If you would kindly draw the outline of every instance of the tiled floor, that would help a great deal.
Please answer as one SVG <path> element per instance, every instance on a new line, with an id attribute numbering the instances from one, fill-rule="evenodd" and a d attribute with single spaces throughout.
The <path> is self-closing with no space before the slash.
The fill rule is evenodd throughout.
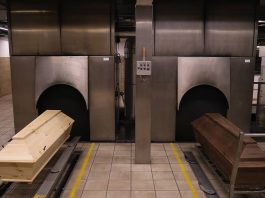
<path id="1" fill-rule="evenodd" d="M 183 197 L 188 198 L 192 196 L 188 186 L 184 181 L 184 179 L 176 160 L 173 160 L 174 156 L 169 144 L 152 144 L 151 152 L 152 154 L 152 163 L 148 165 L 142 165 L 134 163 L 135 148 L 134 144 L 122 143 L 104 143 L 100 144 L 96 144 L 88 166 L 83 177 L 77 193 L 76 197 L 89 198 L 124 198 L 128 197 L 137 198 L 172 198 L 178 198 Z M 83 152 L 69 181 L 61 197 L 67 197 L 71 189 L 81 167 L 82 162 L 86 153 L 87 152 Z M 194 185 L 196 187 L 200 197 L 205 197 L 203 193 L 199 188 L 198 183 L 188 164 L 185 164 L 186 167 Z M 89 144 L 83 144 L 82 149 L 85 151 L 89 148 Z M 178 149 L 181 153 L 180 148 Z"/>
<path id="2" fill-rule="evenodd" d="M 14 124 L 13 115 L 12 96 L 10 95 L 6 95 L 8 96 L 1 97 L 0 100 L 0 151 L 1 149 L 3 144 L 5 144 L 14 134 Z"/>
<path id="3" fill-rule="evenodd" d="M 100 143 L 95 146 L 88 166 L 78 188 L 76 195 L 77 198 L 151 198 L 194 198 L 189 187 L 171 149 L 170 144 L 152 144 L 152 163 L 149 165 L 134 164 L 135 144 L 119 143 Z M 191 150 L 199 161 L 211 182 L 215 187 L 220 197 L 224 198 L 228 197 L 222 185 L 211 170 L 206 166 L 205 159 L 199 154 L 195 144 L 178 144 L 177 149 L 193 184 L 200 198 L 206 197 L 200 189 L 198 182 L 189 165 L 184 159 L 182 151 L 185 150 Z M 61 196 L 62 197 L 68 197 L 79 172 L 86 153 L 90 145 L 89 143 L 85 143 L 78 147 L 84 151 L 79 160 Z M 236 196 L 237 198 L 250 197 L 265 197 L 262 195 L 256 196 Z"/>

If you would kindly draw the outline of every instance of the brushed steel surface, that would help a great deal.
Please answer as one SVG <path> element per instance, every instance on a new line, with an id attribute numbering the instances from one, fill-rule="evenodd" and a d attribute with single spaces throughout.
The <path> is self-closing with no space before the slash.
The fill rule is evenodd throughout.
<path id="1" fill-rule="evenodd" d="M 155 44 L 154 48 L 156 56 L 191 56 L 202 55 L 204 50 L 204 0 L 198 0 L 197 1 L 191 0 L 184 0 L 186 1 L 178 0 L 157 0 L 154 4 L 154 34 L 155 38 L 154 42 Z"/>
<path id="2" fill-rule="evenodd" d="M 151 154 L 151 96 L 151 76 L 136 76 L 136 89 L 135 112 L 135 143 L 136 149 L 135 158 L 135 162 L 140 164 L 149 163 L 151 162 L 150 156 Z M 143 48 L 147 49 L 146 50 L 146 60 L 151 60 L 153 48 L 152 43 L 153 43 L 152 38 L 152 5 L 136 5 L 136 15 L 135 13 L 136 21 L 136 61 L 143 60 Z"/>
<path id="3" fill-rule="evenodd" d="M 212 56 L 252 56 L 254 48 L 255 24 L 255 16 L 256 0 L 243 0 L 239 1 L 223 0 L 224 1 L 216 0 L 207 1 L 206 10 L 205 37 L 205 50 L 207 55 Z"/>
<path id="4" fill-rule="evenodd" d="M 13 107 L 14 117 L 15 131 L 18 132 L 35 118 L 36 118 L 37 114 L 35 103 L 35 56 L 18 56 L 20 57 L 13 56 L 11 59 L 11 71 L 12 85 Z"/>
<path id="5" fill-rule="evenodd" d="M 77 89 L 83 96 L 85 100 L 88 108 L 88 57 L 82 56 L 53 56 L 47 57 L 36 57 L 36 69 L 35 73 L 36 77 L 35 88 L 35 103 L 36 105 L 40 96 L 45 90 L 54 85 L 59 84 L 64 84 L 69 85 Z"/>
<path id="6" fill-rule="evenodd" d="M 111 55 L 111 0 L 99 0 L 95 1 L 79 0 L 64 0 L 62 7 L 62 20 L 61 28 L 62 46 L 62 50 L 63 54 L 76 55 Z"/>
<path id="7" fill-rule="evenodd" d="M 253 57 L 232 57 L 231 60 L 231 99 L 230 103 L 231 103 L 228 113 L 228 119 L 232 121 L 236 125 L 240 128 L 246 133 L 250 132 L 251 112 L 252 99 L 253 89 L 254 74 L 255 58 Z M 250 60 L 250 62 L 247 61 Z"/>
<path id="8" fill-rule="evenodd" d="M 177 93 L 176 89 L 177 83 L 177 67 L 178 57 L 153 57 L 152 60 L 153 65 L 152 66 L 152 94 L 151 123 L 151 137 L 152 141 L 175 141 L 176 109 L 177 99 L 176 97 Z"/>
<path id="9" fill-rule="evenodd" d="M 89 95 L 90 117 L 90 139 L 93 141 L 115 141 L 115 99 L 114 68 L 114 57 L 93 56 L 89 58 Z"/>
<path id="10" fill-rule="evenodd" d="M 55 55 L 60 54 L 61 50 L 60 45 L 60 32 L 58 12 L 58 2 L 55 0 L 47 0 L 43 1 L 39 0 L 29 0 L 25 1 L 17 0 L 10 0 L 10 19 L 12 39 L 11 45 L 12 51 L 11 49 L 12 55 Z"/>
<path id="11" fill-rule="evenodd" d="M 178 89 L 177 87 L 178 93 L 178 109 L 182 98 L 185 93 L 192 88 L 199 85 L 209 85 L 215 87 L 221 91 L 225 95 L 229 105 L 230 105 L 230 57 L 179 57 L 178 60 Z"/>

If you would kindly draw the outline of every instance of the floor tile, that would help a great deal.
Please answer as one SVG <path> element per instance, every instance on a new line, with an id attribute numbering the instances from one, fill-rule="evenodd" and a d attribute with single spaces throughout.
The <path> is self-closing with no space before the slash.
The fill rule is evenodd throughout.
<path id="1" fill-rule="evenodd" d="M 96 154 L 96 156 L 100 156 L 103 157 L 107 156 L 112 157 L 114 152 L 111 150 L 98 150 Z"/>
<path id="2" fill-rule="evenodd" d="M 172 150 L 171 145 L 171 143 L 164 143 L 163 146 L 164 144 L 164 148 L 166 151 L 169 150 L 171 151 Z M 176 145 L 176 144 L 175 143 L 175 145 Z"/>
<path id="3" fill-rule="evenodd" d="M 180 164 L 170 164 L 171 168 L 173 172 L 180 172 L 181 170 Z M 184 167 L 187 172 L 192 172 L 192 170 L 189 164 L 183 164 Z"/>
<path id="4" fill-rule="evenodd" d="M 155 186 L 155 190 L 178 190 L 177 184 L 176 184 L 175 180 L 155 180 L 154 182 Z"/>
<path id="5" fill-rule="evenodd" d="M 182 171 L 180 165 L 178 164 L 170 164 L 171 168 L 173 172 L 181 172 Z"/>
<path id="6" fill-rule="evenodd" d="M 151 165 L 147 164 L 132 164 L 132 171 L 151 171 Z"/>
<path id="7" fill-rule="evenodd" d="M 166 153 L 168 157 L 175 157 L 174 151 L 171 149 L 170 150 L 166 150 Z"/>
<path id="8" fill-rule="evenodd" d="M 129 180 L 131 179 L 130 175 L 130 171 L 119 171 L 115 170 L 117 171 L 111 171 L 110 174 L 110 180 Z"/>
<path id="9" fill-rule="evenodd" d="M 93 164 L 91 168 L 91 172 L 101 172 L 110 171 L 111 169 L 111 164 Z"/>
<path id="10" fill-rule="evenodd" d="M 108 180 L 87 180 L 87 181 L 85 185 L 84 190 L 105 190 L 106 192 L 108 185 Z"/>
<path id="11" fill-rule="evenodd" d="M 171 171 L 171 168 L 169 164 L 152 164 L 151 167 L 152 171 Z"/>
<path id="12" fill-rule="evenodd" d="M 114 156 L 131 156 L 132 152 L 129 150 L 115 150 L 114 152 Z"/>
<path id="13" fill-rule="evenodd" d="M 154 164 L 168 164 L 169 162 L 167 157 L 161 156 L 155 156 L 151 157 L 151 163 Z"/>
<path id="14" fill-rule="evenodd" d="M 131 191 L 108 191 L 107 193 L 107 197 L 105 198 L 130 198 L 131 196 Z"/>
<path id="15" fill-rule="evenodd" d="M 106 191 L 83 191 L 81 198 L 105 198 L 106 196 Z"/>
<path id="16" fill-rule="evenodd" d="M 131 151 L 132 150 L 132 146 L 129 144 L 121 144 L 117 145 L 116 143 L 115 148 L 115 150 L 124 151 Z"/>
<path id="17" fill-rule="evenodd" d="M 176 181 L 180 191 L 186 191 L 190 190 L 190 188 L 188 184 L 185 180 L 181 180 L 183 181 Z M 200 188 L 197 180 L 191 180 L 192 184 L 195 189 L 200 190 Z"/>
<path id="18" fill-rule="evenodd" d="M 129 156 L 114 156 L 113 159 L 113 164 L 131 164 L 131 157 Z"/>
<path id="19" fill-rule="evenodd" d="M 169 180 L 167 179 L 173 180 L 174 178 L 173 172 L 171 171 L 159 171 L 157 172 L 152 172 L 153 176 L 153 179 L 156 180 Z"/>
<path id="20" fill-rule="evenodd" d="M 112 156 L 96 156 L 94 160 L 94 163 L 105 163 L 103 164 L 108 163 L 112 163 Z"/>
<path id="21" fill-rule="evenodd" d="M 153 179 L 151 171 L 143 171 L 139 172 L 140 171 L 136 172 L 132 172 L 132 180 L 151 180 Z"/>
<path id="22" fill-rule="evenodd" d="M 181 198 L 181 196 L 179 192 L 180 191 L 156 191 L 156 198 Z"/>
<path id="23" fill-rule="evenodd" d="M 122 190 L 120 191 L 125 190 L 130 190 L 131 188 L 131 184 L 130 180 L 110 180 L 109 183 L 108 187 L 108 191 L 116 190 L 118 191 Z"/>
<path id="24" fill-rule="evenodd" d="M 174 176 L 176 181 L 185 181 L 185 178 L 183 173 L 181 172 L 173 172 Z M 188 174 L 190 179 L 193 180 L 197 180 L 193 173 L 189 172 L 186 173 Z"/>
<path id="25" fill-rule="evenodd" d="M 100 172 L 90 172 L 88 178 L 90 180 L 104 180 L 102 179 L 108 180 L 109 178 L 110 172 L 108 171 L 104 171 Z"/>
<path id="26" fill-rule="evenodd" d="M 113 151 L 115 146 L 116 145 L 111 143 L 109 144 L 105 143 L 101 143 L 99 146 L 98 151 L 103 150 L 112 150 Z"/>
<path id="27" fill-rule="evenodd" d="M 156 198 L 155 191 L 132 191 L 131 198 Z"/>
<path id="28" fill-rule="evenodd" d="M 154 190 L 154 185 L 153 180 L 132 180 L 132 190 Z"/>
<path id="29" fill-rule="evenodd" d="M 174 157 L 175 157 L 175 161 L 174 161 L 173 156 L 168 156 L 171 161 L 172 164 L 178 163 L 187 164 L 188 164 L 188 163 L 185 158 L 184 156 L 180 156 L 178 161 L 175 156 Z M 180 159 L 181 161 L 180 163 L 179 161 Z"/>
<path id="30" fill-rule="evenodd" d="M 162 156 L 166 157 L 167 156 L 165 151 L 151 151 L 151 155 L 152 157 L 155 156 Z"/>
<path id="31" fill-rule="evenodd" d="M 164 146 L 163 144 L 158 144 L 160 143 L 156 144 L 158 143 L 152 143 L 151 146 L 151 151 L 165 151 Z"/>
<path id="32" fill-rule="evenodd" d="M 112 171 L 130 171 L 131 169 L 131 165 L 129 164 L 112 164 L 111 172 Z"/>

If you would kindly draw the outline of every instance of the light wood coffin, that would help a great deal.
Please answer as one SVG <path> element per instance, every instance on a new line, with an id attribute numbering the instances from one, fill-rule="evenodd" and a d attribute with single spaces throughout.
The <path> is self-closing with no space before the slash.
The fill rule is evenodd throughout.
<path id="1" fill-rule="evenodd" d="M 192 126 L 197 140 L 202 146 L 204 151 L 218 169 L 229 179 L 231 175 L 239 140 L 240 129 L 228 120 L 219 114 L 209 113 L 192 122 Z M 240 158 L 240 162 L 236 182 L 237 187 L 247 187 L 265 186 L 265 154 L 257 144 L 255 140 L 249 137 L 245 137 L 243 141 L 243 147 L 242 152 Z"/>
<path id="2" fill-rule="evenodd" d="M 69 117 L 63 113 L 59 110 L 47 110 L 18 133 L 13 137 L 11 142 L 7 144 L 5 148 L 0 151 L 0 179 L 4 181 L 21 182 L 32 182 L 44 167 L 54 155 L 65 141 L 69 138 L 71 129 L 73 124 L 74 120 Z"/>

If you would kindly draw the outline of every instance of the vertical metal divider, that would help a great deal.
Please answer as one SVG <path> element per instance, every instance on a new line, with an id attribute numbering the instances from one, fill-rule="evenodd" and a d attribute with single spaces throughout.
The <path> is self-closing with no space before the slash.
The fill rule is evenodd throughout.
<path id="1" fill-rule="evenodd" d="M 136 77 L 136 91 L 135 114 L 135 142 L 136 148 L 135 155 L 135 162 L 141 164 L 146 164 L 151 162 L 151 75 L 146 76 L 138 75 Z M 136 61 L 151 60 L 153 51 L 152 43 L 153 21 L 153 10 L 152 1 L 148 1 L 138 0 L 136 6 L 135 10 L 136 24 Z"/>

